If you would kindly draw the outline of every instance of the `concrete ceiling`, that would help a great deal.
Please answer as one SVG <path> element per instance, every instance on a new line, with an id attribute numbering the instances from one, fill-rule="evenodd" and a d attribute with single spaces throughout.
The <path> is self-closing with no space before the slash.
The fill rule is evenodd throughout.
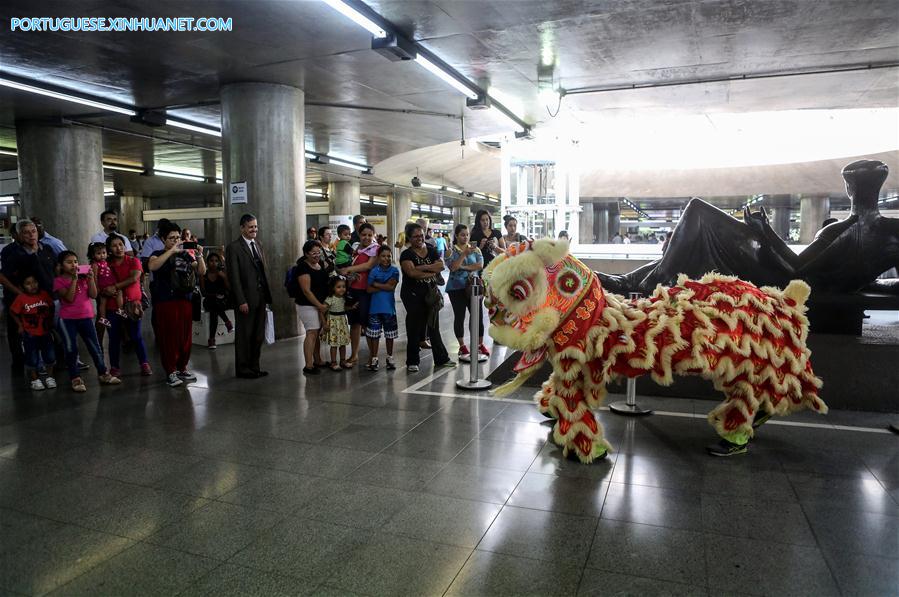
<path id="1" fill-rule="evenodd" d="M 562 104 L 569 114 L 601 112 L 729 112 L 807 108 L 891 107 L 897 104 L 896 68 L 668 87 L 651 87 L 676 82 L 805 70 L 821 71 L 895 62 L 899 59 L 899 13 L 894 0 L 608 0 L 554 2 L 523 0 L 388 0 L 368 5 L 475 82 L 500 92 L 529 122 L 544 123 L 552 119 L 537 97 L 537 64 L 545 53 L 556 63 L 556 84 L 568 90 L 626 85 L 651 86 L 645 89 L 568 95 Z M 308 0 L 209 0 L 112 1 L 6 0 L 0 7 L 0 19 L 7 28 L 11 16 L 232 16 L 235 30 L 229 33 L 4 33 L 0 38 L 0 71 L 144 107 L 188 106 L 172 113 L 216 126 L 220 119 L 218 105 L 196 105 L 217 99 L 220 85 L 237 81 L 265 81 L 297 86 L 306 91 L 306 143 L 309 148 L 371 164 L 417 149 L 459 141 L 464 115 L 466 137 L 493 135 L 511 130 L 511 124 L 488 113 L 465 110 L 463 97 L 415 64 L 390 62 L 370 50 L 370 35 L 320 1 Z M 13 147 L 15 120 L 66 117 L 113 129 L 103 133 L 106 161 L 205 171 L 219 169 L 218 138 L 133 125 L 123 116 L 101 116 L 68 103 L 0 88 L 0 146 Z M 427 115 L 321 106 L 334 103 L 443 114 Z M 7 169 L 9 160 L 0 158 L 0 168 Z"/>

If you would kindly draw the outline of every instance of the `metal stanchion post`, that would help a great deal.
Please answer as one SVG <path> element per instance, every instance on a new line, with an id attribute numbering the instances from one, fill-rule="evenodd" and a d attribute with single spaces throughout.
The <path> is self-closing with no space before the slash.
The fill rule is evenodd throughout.
<path id="1" fill-rule="evenodd" d="M 636 378 L 628 378 L 626 389 L 626 401 L 620 401 L 610 404 L 609 407 L 611 412 L 622 415 L 635 416 L 652 414 L 653 410 L 640 408 L 636 402 Z M 629 293 L 629 300 L 634 301 L 642 297 L 642 293 Z"/>
<path id="2" fill-rule="evenodd" d="M 470 314 L 470 337 L 472 346 L 481 333 L 479 326 L 481 307 L 481 303 L 483 295 L 483 286 L 479 276 L 472 276 L 472 282 L 470 286 L 471 293 Z M 456 384 L 458 388 L 472 390 L 484 390 L 490 388 L 492 383 L 485 379 L 478 379 L 479 369 L 479 358 L 468 358 L 469 364 L 469 380 L 458 380 Z M 482 355 L 486 361 L 486 355 Z"/>

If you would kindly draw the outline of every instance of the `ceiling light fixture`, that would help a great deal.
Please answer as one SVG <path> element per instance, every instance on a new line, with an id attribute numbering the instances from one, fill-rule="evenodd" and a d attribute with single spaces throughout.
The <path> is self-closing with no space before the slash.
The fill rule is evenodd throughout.
<path id="1" fill-rule="evenodd" d="M 355 163 L 328 156 L 327 159 L 327 163 L 333 165 L 345 167 L 358 170 L 364 172 L 370 169 L 370 167 L 366 165 L 357 164 Z"/>
<path id="2" fill-rule="evenodd" d="M 429 183 L 421 183 L 419 187 L 431 190 L 440 190 L 443 188 L 442 185 L 440 185 Z"/>
<path id="3" fill-rule="evenodd" d="M 426 69 L 456 89 L 461 93 L 467 97 L 474 100 L 478 99 L 479 94 L 467 85 L 420 53 L 414 60 Z"/>
<path id="4" fill-rule="evenodd" d="M 324 195 L 322 191 L 312 190 L 307 189 L 306 191 L 306 195 L 314 196 L 319 197 L 323 197 Z"/>
<path id="5" fill-rule="evenodd" d="M 0 149 L 0 155 L 5 155 L 10 156 L 17 157 L 17 151 L 9 149 Z"/>
<path id="6" fill-rule="evenodd" d="M 194 132 L 220 137 L 222 136 L 222 132 L 220 130 L 183 121 L 167 118 L 166 121 L 166 125 Z"/>
<path id="7" fill-rule="evenodd" d="M 340 0 L 322 0 L 334 9 L 350 19 L 370 32 L 374 37 L 379 38 L 387 37 L 386 30 L 355 8 Z"/>
<path id="8" fill-rule="evenodd" d="M 146 171 L 143 167 L 111 164 L 103 163 L 103 169 L 110 170 L 119 171 L 142 174 Z"/>
<path id="9" fill-rule="evenodd" d="M 148 175 L 155 175 L 170 178 L 174 178 L 202 182 L 206 181 L 206 176 L 192 174 L 152 169 L 147 170 Z"/>
<path id="10" fill-rule="evenodd" d="M 17 199 L 13 196 L 0 196 L 0 206 L 11 205 L 15 204 Z"/>
<path id="11" fill-rule="evenodd" d="M 3 86 L 66 101 L 100 109 L 103 110 L 132 116 L 136 115 L 136 111 L 132 108 L 94 100 L 48 89 L 6 78 L 0 77 L 0 86 Z"/>
<path id="12" fill-rule="evenodd" d="M 463 191 L 460 189 L 452 187 L 444 187 L 444 189 L 448 192 L 458 194 L 462 194 Z"/>

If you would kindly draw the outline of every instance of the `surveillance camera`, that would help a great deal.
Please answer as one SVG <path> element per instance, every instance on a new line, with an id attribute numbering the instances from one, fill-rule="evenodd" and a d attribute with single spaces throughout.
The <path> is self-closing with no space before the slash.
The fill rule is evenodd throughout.
<path id="1" fill-rule="evenodd" d="M 411 185 L 414 187 L 421 187 L 421 183 L 420 178 L 416 176 L 411 179 Z"/>

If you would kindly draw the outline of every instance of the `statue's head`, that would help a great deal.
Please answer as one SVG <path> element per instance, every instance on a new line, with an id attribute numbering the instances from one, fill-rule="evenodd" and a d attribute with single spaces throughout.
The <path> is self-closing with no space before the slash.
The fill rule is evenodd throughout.
<path id="1" fill-rule="evenodd" d="M 487 287 L 486 304 L 490 320 L 490 335 L 502 344 L 519 350 L 534 351 L 544 346 L 565 316 L 572 312 L 587 293 L 595 274 L 580 261 L 568 253 L 568 243 L 563 241 L 540 240 L 513 244 L 501 255 L 494 259 L 486 269 L 484 275 Z"/>
<path id="2" fill-rule="evenodd" d="M 842 173 L 846 186 L 847 194 L 855 201 L 867 207 L 876 207 L 879 192 L 889 173 L 888 167 L 885 163 L 875 160 L 860 160 L 849 164 L 843 168 Z"/>

